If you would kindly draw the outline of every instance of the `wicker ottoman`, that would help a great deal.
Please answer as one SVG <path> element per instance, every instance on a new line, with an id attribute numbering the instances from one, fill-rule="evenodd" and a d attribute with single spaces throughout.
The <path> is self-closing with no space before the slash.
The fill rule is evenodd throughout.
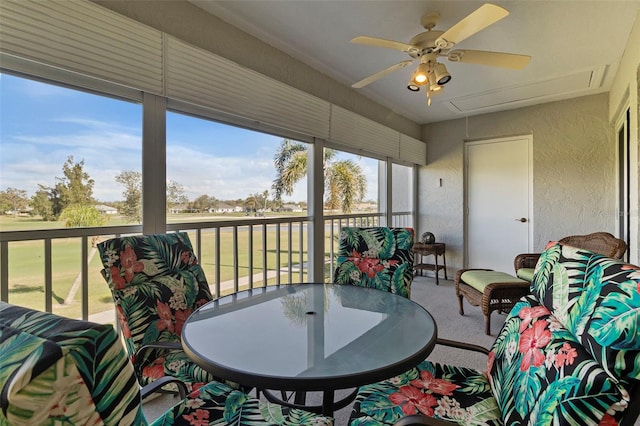
<path id="1" fill-rule="evenodd" d="M 464 315 L 463 304 L 463 296 L 472 306 L 480 306 L 485 317 L 485 334 L 490 335 L 490 316 L 492 311 L 509 311 L 520 298 L 525 295 L 530 293 L 530 283 L 526 281 L 505 273 L 487 269 L 463 269 L 458 271 L 455 276 L 455 287 L 458 298 L 460 315 Z"/>

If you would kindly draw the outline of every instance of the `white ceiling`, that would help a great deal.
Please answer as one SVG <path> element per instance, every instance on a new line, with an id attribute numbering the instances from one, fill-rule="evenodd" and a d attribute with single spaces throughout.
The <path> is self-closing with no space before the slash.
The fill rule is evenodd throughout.
<path id="1" fill-rule="evenodd" d="M 427 123 L 513 108 L 608 91 L 627 43 L 632 27 L 640 11 L 640 0 L 555 1 L 522 0 L 492 2 L 509 10 L 510 15 L 460 43 L 455 48 L 484 50 L 531 55 L 533 60 L 520 71 L 471 64 L 455 63 L 441 57 L 452 76 L 443 93 L 434 98 L 431 106 L 427 106 L 425 92 L 410 92 L 405 88 L 417 63 L 388 75 L 361 89 L 354 89 L 373 100 L 419 123 Z M 230 1 L 190 0 L 196 5 L 348 86 L 384 68 L 409 58 L 407 54 L 399 51 L 349 43 L 354 36 L 366 35 L 408 43 L 413 36 L 425 30 L 420 26 L 420 18 L 425 12 L 436 11 L 441 15 L 436 30 L 446 30 L 482 5 L 484 1 L 434 1 L 374 0 L 364 1 L 308 0 L 235 0 Z"/>

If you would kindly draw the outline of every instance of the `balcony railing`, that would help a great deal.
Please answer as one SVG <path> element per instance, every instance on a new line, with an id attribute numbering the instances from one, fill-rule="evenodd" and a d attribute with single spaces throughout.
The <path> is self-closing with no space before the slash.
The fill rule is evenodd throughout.
<path id="1" fill-rule="evenodd" d="M 142 234 L 141 225 L 117 226 L 0 232 L 0 300 L 74 318 L 90 319 L 100 322 L 112 322 L 114 318 L 111 294 L 100 272 L 102 266 L 95 243 L 118 236 Z M 246 289 L 275 284 L 302 282 L 308 281 L 307 252 L 307 229 L 311 216 L 278 218 L 244 218 L 235 220 L 173 223 L 167 224 L 167 232 L 183 231 L 188 233 L 215 297 Z M 378 213 L 324 216 L 324 281 L 331 281 L 335 262 L 340 229 L 345 226 L 378 226 L 383 216 Z M 392 215 L 392 226 L 412 226 L 412 212 L 400 212 Z"/>

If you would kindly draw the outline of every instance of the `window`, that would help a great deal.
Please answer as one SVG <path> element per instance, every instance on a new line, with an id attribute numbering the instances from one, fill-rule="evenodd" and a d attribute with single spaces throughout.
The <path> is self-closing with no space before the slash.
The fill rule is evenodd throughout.
<path id="1" fill-rule="evenodd" d="M 186 220 L 190 217 L 199 220 L 226 220 L 236 217 L 264 217 L 266 213 L 273 216 L 306 214 L 306 172 L 297 176 L 291 187 L 291 192 L 285 191 L 278 197 L 273 184 L 278 175 L 274 158 L 282 151 L 301 151 L 301 158 L 305 165 L 307 144 L 267 134 L 173 112 L 167 112 L 167 184 L 168 222 Z"/>
<path id="2" fill-rule="evenodd" d="M 3 73 L 0 77 L 0 103 L 2 107 L 0 115 L 0 176 L 2 199 L 0 224 L 3 230 L 18 230 L 115 225 L 140 222 L 122 215 L 123 186 L 116 181 L 116 176 L 125 170 L 141 172 L 141 128 L 142 108 L 139 104 L 96 95 L 9 75 Z"/>
<path id="3" fill-rule="evenodd" d="M 406 166 L 396 163 L 392 163 L 392 221 L 393 226 L 402 227 L 413 227 L 413 217 L 414 172 L 414 168 L 410 166 Z"/>
<path id="4" fill-rule="evenodd" d="M 306 273 L 307 237 L 302 218 L 307 216 L 307 182 L 306 169 L 308 144 L 301 142 L 174 112 L 167 112 L 167 223 L 212 222 L 211 226 L 201 231 L 199 239 L 201 265 L 210 283 L 220 283 L 220 295 L 233 291 L 236 280 L 240 289 L 272 283 L 303 281 Z M 284 176 L 282 187 L 276 184 L 280 175 Z M 232 224 L 215 225 L 221 221 L 236 221 Z M 194 244 L 198 237 L 193 233 L 189 236 Z M 293 221 L 276 221 L 291 216 Z M 267 224 L 263 219 L 276 220 Z M 301 217 L 300 222 L 295 222 L 295 217 Z"/>
<path id="5" fill-rule="evenodd" d="M 0 78 L 0 191 L 0 227 L 1 231 L 34 230 L 121 225 L 140 222 L 123 215 L 123 186 L 115 179 L 124 169 L 141 173 L 141 135 L 142 105 L 131 102 L 102 96 L 1 73 Z M 94 245 L 98 237 L 80 237 L 70 229 L 68 237 L 7 242 L 8 272 L 9 302 L 16 304 L 54 312 L 69 317 L 82 317 L 82 310 L 87 309 L 91 313 L 114 309 L 108 287 L 100 275 L 101 264 Z M 89 263 L 88 296 L 90 307 L 78 303 L 83 293 L 82 263 Z M 49 282 L 45 272 L 48 266 L 52 269 Z M 83 257 L 83 240 L 86 245 L 87 258 Z"/>

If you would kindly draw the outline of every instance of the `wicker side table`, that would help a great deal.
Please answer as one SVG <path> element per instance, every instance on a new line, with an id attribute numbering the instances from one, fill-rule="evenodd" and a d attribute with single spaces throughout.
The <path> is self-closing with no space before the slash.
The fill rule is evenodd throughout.
<path id="1" fill-rule="evenodd" d="M 530 283 L 526 281 L 505 273 L 496 272 L 490 269 L 463 269 L 457 271 L 454 279 L 456 292 L 458 299 L 460 315 L 464 315 L 463 304 L 463 296 L 472 306 L 480 306 L 485 317 L 485 334 L 490 335 L 490 316 L 492 311 L 509 311 L 521 297 L 530 293 Z M 489 283 L 485 286 L 482 292 L 468 284 L 463 280 L 462 275 L 466 272 L 474 272 L 480 279 L 487 273 L 491 273 L 491 276 L 500 275 L 500 277 Z"/>
<path id="2" fill-rule="evenodd" d="M 414 266 L 414 274 L 419 273 L 422 277 L 423 271 L 427 270 L 435 272 L 436 285 L 439 285 L 439 271 L 444 270 L 444 279 L 447 280 L 446 261 L 446 257 L 445 253 L 446 247 L 445 243 L 435 243 L 429 244 L 419 243 L 415 243 L 412 249 L 416 255 L 415 259 L 416 263 Z M 425 263 L 423 257 L 434 255 L 434 263 Z M 438 256 L 442 256 L 443 260 L 443 264 L 439 264 L 438 260 Z"/>

